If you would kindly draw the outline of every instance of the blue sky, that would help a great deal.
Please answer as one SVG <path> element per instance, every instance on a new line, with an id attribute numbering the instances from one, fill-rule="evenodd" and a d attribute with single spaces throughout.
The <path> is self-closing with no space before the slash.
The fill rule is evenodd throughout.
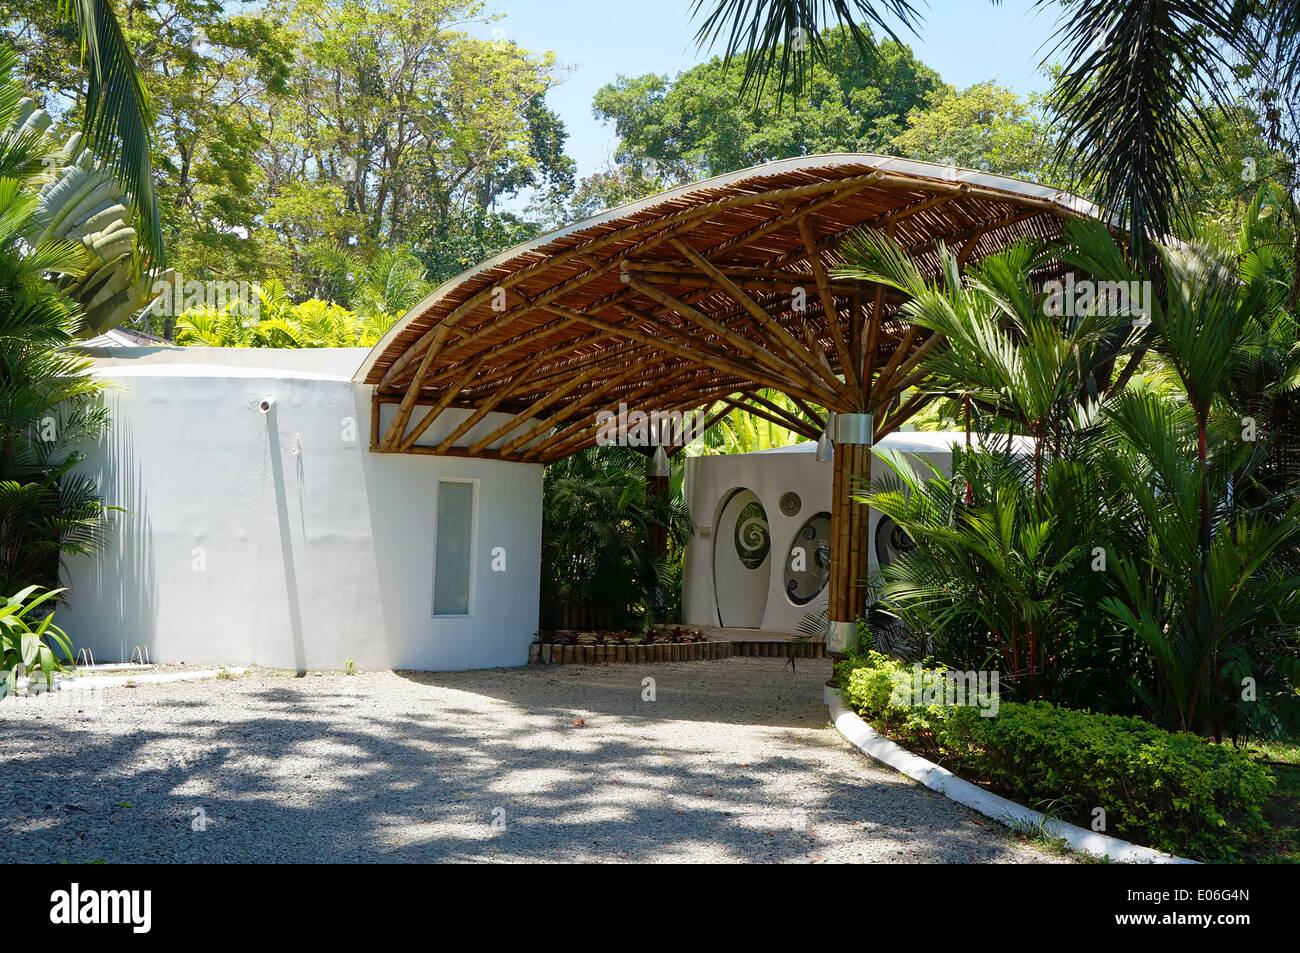
<path id="1" fill-rule="evenodd" d="M 709 56 L 695 49 L 690 0 L 488 0 L 485 12 L 505 14 L 501 20 L 474 26 L 475 34 L 503 36 L 530 50 L 553 50 L 560 64 L 570 68 L 565 83 L 549 92 L 548 101 L 564 120 L 570 136 L 569 149 L 583 177 L 602 168 L 617 143 L 613 130 L 590 115 L 593 93 L 620 74 L 635 75 L 652 72 L 674 75 Z M 918 38 L 908 39 L 919 58 L 952 84 L 961 87 L 992 78 L 1022 94 L 1045 87 L 1038 66 L 1054 29 L 1054 13 L 1038 11 L 1033 0 L 1007 0 L 996 6 L 989 0 L 931 0 Z"/>

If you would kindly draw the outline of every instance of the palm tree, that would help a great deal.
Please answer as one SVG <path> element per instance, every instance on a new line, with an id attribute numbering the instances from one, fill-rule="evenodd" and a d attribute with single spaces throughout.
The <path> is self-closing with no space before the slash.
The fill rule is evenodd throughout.
<path id="1" fill-rule="evenodd" d="M 1016 425 L 1019 432 L 1034 438 L 1034 486 L 1041 486 L 1043 461 L 1052 449 L 1058 453 L 1080 415 L 1087 413 L 1086 398 L 1103 392 L 1110 382 L 1104 373 L 1133 330 L 1133 314 L 1119 308 L 1090 308 L 1081 313 L 1051 314 L 1043 294 L 1034 290 L 1033 273 L 1050 257 L 1028 242 L 1019 242 L 968 267 L 964 275 L 956 255 L 940 244 L 940 280 L 931 281 L 894 238 L 870 231 L 849 237 L 842 250 L 847 264 L 835 271 L 838 276 L 884 284 L 908 296 L 901 309 L 908 321 L 939 334 L 945 342 L 929 359 L 930 389 L 942 394 L 960 394 L 976 406 Z"/>
<path id="2" fill-rule="evenodd" d="M 1022 697 L 1077 698 L 1097 689 L 1102 657 L 1111 649 L 1114 626 L 1098 625 L 1098 578 L 1085 570 L 1093 548 L 1110 542 L 1111 533 L 1097 506 L 1102 494 L 1092 470 L 1073 460 L 1094 426 L 1098 395 L 1105 391 L 1114 355 L 1132 331 L 1132 316 L 1120 309 L 1094 308 L 1054 315 L 1048 292 L 1035 286 L 1034 276 L 1052 254 L 1026 241 L 1015 244 L 962 271 L 954 254 L 939 246 L 939 278 L 930 280 L 894 238 L 875 232 L 853 235 L 843 247 L 846 263 L 836 274 L 891 286 L 907 295 L 901 310 L 908 321 L 939 334 L 944 342 L 927 357 L 924 390 L 966 397 L 982 416 L 981 452 L 956 454 L 953 480 L 945 477 L 918 478 L 901 458 L 885 459 L 893 472 L 862 499 L 893 520 L 919 547 L 886 568 L 883 596 L 911 627 L 927 631 L 948 664 L 982 666 L 991 654 L 1013 692 Z M 1029 454 L 1014 453 L 1013 435 L 1031 437 Z"/>
<path id="3" fill-rule="evenodd" d="M 1202 243 L 1155 245 L 1160 280 L 1127 260 L 1113 234 L 1099 222 L 1069 224 L 1064 241 L 1037 256 L 1016 245 L 960 274 L 950 254 L 940 247 L 940 278 L 932 281 L 888 238 L 867 234 L 847 243 L 845 274 L 894 286 L 907 293 L 906 318 L 942 334 L 946 341 L 928 357 L 929 388 L 966 393 L 1014 432 L 1035 437 L 1032 469 L 996 453 L 957 454 L 954 474 L 974 489 L 965 498 L 947 478 L 920 482 L 900 470 L 894 485 L 880 484 L 864 499 L 894 519 L 917 543 L 916 551 L 886 569 L 885 596 L 909 622 L 927 627 L 947 655 L 965 650 L 967 663 L 987 649 L 1019 692 L 1035 695 L 1078 687 L 1072 664 L 1097 671 L 1107 645 L 1088 634 L 1116 631 L 1114 662 L 1152 719 L 1173 730 L 1220 734 L 1226 718 L 1262 727 L 1261 706 L 1242 705 L 1229 688 L 1247 677 L 1277 685 L 1295 679 L 1296 626 L 1300 623 L 1300 577 L 1292 557 L 1300 536 L 1300 503 L 1294 485 L 1277 494 L 1256 477 L 1270 433 L 1247 437 L 1236 397 L 1241 366 L 1286 295 L 1253 249 L 1238 256 Z M 1081 314 L 1053 314 L 1033 277 L 1038 263 L 1060 261 L 1099 281 L 1152 289 L 1141 301 L 1150 332 L 1139 332 L 1125 314 L 1094 307 Z M 1112 376 L 1115 356 L 1147 349 L 1177 383 L 1174 396 Z M 1268 395 L 1281 383 L 1266 380 L 1259 390 Z"/>
<path id="4" fill-rule="evenodd" d="M 1160 464 L 1145 481 L 1133 475 L 1142 471 L 1123 464 L 1116 473 L 1143 509 L 1152 533 L 1146 564 L 1160 567 L 1159 579 L 1121 562 L 1124 596 L 1110 607 L 1139 632 L 1155 654 L 1165 690 L 1163 703 L 1170 721 L 1175 711 L 1182 730 L 1198 730 L 1211 723 L 1217 735 L 1227 702 L 1223 687 L 1223 649 L 1235 636 L 1268 627 L 1268 620 L 1292 617 L 1297 579 L 1269 575 L 1250 588 L 1246 584 L 1259 575 L 1264 562 L 1293 545 L 1300 531 L 1300 507 L 1264 491 L 1262 504 L 1249 513 L 1242 503 L 1263 455 L 1254 437 L 1243 438 L 1242 407 L 1226 406 L 1244 350 L 1277 312 L 1286 294 L 1271 277 L 1260 253 L 1249 250 L 1240 257 L 1201 242 L 1172 246 L 1156 244 L 1163 294 L 1152 297 L 1150 314 L 1157 353 L 1180 381 L 1185 407 L 1175 409 L 1156 399 L 1123 395 L 1107 412 L 1108 419 L 1143 456 Z M 1071 242 L 1059 257 L 1105 281 L 1155 283 L 1152 275 L 1124 260 L 1112 235 L 1097 223 L 1070 225 Z M 1186 417 L 1194 464 L 1184 467 L 1168 448 L 1177 446 L 1177 417 Z M 1155 588 L 1176 590 L 1177 598 L 1159 598 Z M 1275 383 L 1263 381 L 1261 397 L 1277 389 Z M 1227 431 L 1216 439 L 1216 426 Z M 1191 524 L 1195 533 L 1180 534 Z"/>
<path id="5" fill-rule="evenodd" d="M 592 448 L 548 466 L 544 480 L 542 555 L 543 599 L 556 609 L 566 603 L 593 610 L 613 627 L 627 625 L 638 615 L 646 626 L 670 609 L 680 594 L 680 563 L 682 546 L 695 529 L 679 491 L 675 494 L 647 495 L 644 455 L 634 448 L 612 446 Z M 666 534 L 670 558 L 664 559 L 650 543 L 656 529 Z"/>
<path id="6" fill-rule="evenodd" d="M 82 317 L 79 307 L 49 277 L 77 279 L 90 259 L 79 242 L 31 239 L 40 219 L 40 190 L 46 159 L 57 158 L 60 152 L 43 132 L 22 120 L 33 112 L 12 77 L 17 62 L 11 51 L 0 50 L 0 289 L 0 432 L 0 593 L 10 593 L 32 583 L 55 587 L 61 564 L 68 556 L 98 552 L 106 535 L 105 509 L 92 481 L 71 472 L 84 457 L 76 448 L 97 437 L 107 422 L 98 382 L 86 373 L 90 362 L 66 350 Z"/>
<path id="7" fill-rule="evenodd" d="M 153 117 L 148 95 L 110 0 L 58 0 L 59 15 L 75 24 L 81 40 L 82 60 L 88 76 L 82 125 L 91 149 L 114 171 L 131 194 L 139 238 L 152 268 L 160 268 L 166 265 L 161 226 L 153 188 L 150 152 Z"/>
<path id="8" fill-rule="evenodd" d="M 1154 255 L 1152 242 L 1171 234 L 1185 218 L 1186 206 L 1178 175 L 1178 157 L 1189 152 L 1215 157 L 1209 104 L 1226 104 L 1242 84 L 1241 77 L 1267 56 L 1282 63 L 1274 75 L 1283 88 L 1264 91 L 1266 99 L 1293 100 L 1300 80 L 1300 4 L 1295 0 L 1274 0 L 1244 5 L 1237 0 L 1067 0 L 1051 56 L 1067 63 L 1053 97 L 1059 124 L 1059 160 L 1073 160 L 1075 179 L 1093 184 L 1099 202 L 1130 225 L 1132 247 L 1141 261 Z M 808 60 L 824 54 L 820 33 L 835 22 L 848 25 L 866 57 L 873 52 L 869 40 L 855 23 L 874 23 L 892 36 L 889 17 L 914 31 L 921 15 L 904 0 L 696 0 L 694 15 L 707 11 L 696 35 L 701 45 L 723 38 L 725 60 L 745 55 L 745 89 L 760 89 L 774 71 L 798 90 Z"/>
<path id="9" fill-rule="evenodd" d="M 724 36 L 724 60 L 729 63 L 739 54 L 746 56 L 743 89 L 761 93 L 775 69 L 779 83 L 793 79 L 795 91 L 801 87 L 811 60 L 826 53 L 822 32 L 833 20 L 846 26 L 854 42 L 868 61 L 876 55 L 871 31 L 862 29 L 860 23 L 873 24 L 897 41 L 889 16 L 911 30 L 921 21 L 921 13 L 907 0 L 719 0 L 711 0 L 712 10 L 705 14 L 696 34 L 697 44 L 710 46 Z M 699 16 L 710 4 L 710 0 L 694 0 L 691 16 Z"/>

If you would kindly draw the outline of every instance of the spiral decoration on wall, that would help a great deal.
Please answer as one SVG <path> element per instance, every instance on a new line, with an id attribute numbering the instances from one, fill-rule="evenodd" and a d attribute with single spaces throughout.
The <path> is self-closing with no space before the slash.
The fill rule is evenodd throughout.
<path id="1" fill-rule="evenodd" d="M 734 540 L 737 556 L 747 569 L 758 569 L 767 557 L 770 550 L 770 533 L 766 514 L 761 504 L 755 501 L 746 505 L 740 512 L 736 521 Z"/>

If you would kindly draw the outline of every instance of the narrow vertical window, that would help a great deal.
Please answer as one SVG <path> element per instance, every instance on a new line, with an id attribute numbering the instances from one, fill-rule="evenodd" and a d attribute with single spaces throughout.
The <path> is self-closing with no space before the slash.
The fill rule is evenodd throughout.
<path id="1" fill-rule="evenodd" d="M 437 499 L 433 616 L 469 615 L 470 611 L 472 565 L 474 484 L 465 482 L 445 482 L 439 481 Z"/>

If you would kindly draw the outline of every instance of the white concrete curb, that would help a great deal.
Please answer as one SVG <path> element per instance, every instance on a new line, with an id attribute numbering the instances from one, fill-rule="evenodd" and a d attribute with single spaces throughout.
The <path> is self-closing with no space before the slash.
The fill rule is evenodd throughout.
<path id="1" fill-rule="evenodd" d="M 838 689 L 825 686 L 824 697 L 837 732 L 864 753 L 948 798 L 1009 826 L 1030 825 L 1066 842 L 1070 848 L 1101 858 L 1128 863 L 1194 864 L 1199 862 L 1138 845 L 1054 819 L 983 789 L 958 777 L 946 769 L 911 753 L 876 732 L 844 704 Z"/>

